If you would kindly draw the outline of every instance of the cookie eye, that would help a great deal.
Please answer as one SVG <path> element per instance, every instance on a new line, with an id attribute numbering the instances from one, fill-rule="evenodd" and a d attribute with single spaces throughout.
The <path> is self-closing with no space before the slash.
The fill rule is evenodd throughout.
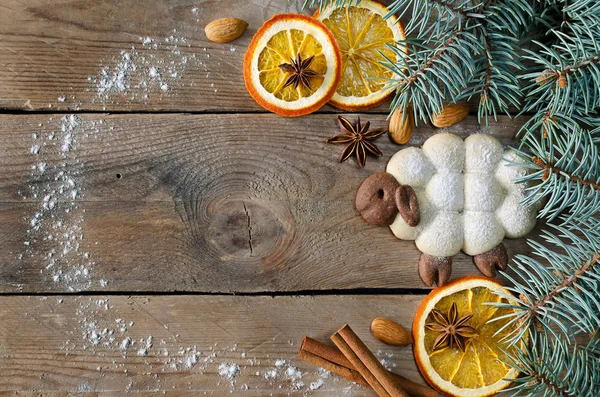
<path id="1" fill-rule="evenodd" d="M 383 189 L 379 189 L 377 192 L 378 197 L 379 199 L 383 199 L 385 195 L 385 193 Z"/>

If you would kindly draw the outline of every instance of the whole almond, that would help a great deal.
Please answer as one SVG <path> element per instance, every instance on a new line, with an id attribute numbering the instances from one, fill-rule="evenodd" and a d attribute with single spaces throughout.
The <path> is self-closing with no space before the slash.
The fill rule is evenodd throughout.
<path id="1" fill-rule="evenodd" d="M 411 345 L 413 341 L 410 333 L 401 326 L 390 319 L 384 318 L 375 318 L 371 324 L 371 330 L 374 336 L 380 341 L 389 345 L 400 346 Z"/>
<path id="2" fill-rule="evenodd" d="M 445 105 L 441 112 L 434 117 L 432 121 L 434 126 L 440 128 L 448 127 L 453 125 L 461 121 L 468 116 L 469 112 L 469 107 L 464 105 L 454 104 L 448 104 L 450 105 Z"/>
<path id="3" fill-rule="evenodd" d="M 389 125 L 388 130 L 390 139 L 394 142 L 402 145 L 407 143 L 413 135 L 414 125 L 414 116 L 411 107 L 407 105 L 406 112 L 400 108 L 394 111 L 389 121 Z"/>
<path id="4" fill-rule="evenodd" d="M 220 18 L 209 23 L 205 28 L 206 35 L 209 40 L 218 43 L 226 43 L 234 40 L 240 37 L 248 27 L 248 23 L 242 19 L 236 18 Z"/>

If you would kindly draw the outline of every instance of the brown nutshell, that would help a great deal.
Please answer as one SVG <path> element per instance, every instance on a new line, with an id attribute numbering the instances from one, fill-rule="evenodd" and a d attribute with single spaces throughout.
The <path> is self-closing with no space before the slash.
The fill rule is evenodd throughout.
<path id="1" fill-rule="evenodd" d="M 413 340 L 411 334 L 405 329 L 402 326 L 391 320 L 386 318 L 375 318 L 371 324 L 371 330 L 375 338 L 386 344 L 396 346 L 404 346 L 412 344 Z"/>
<path id="2" fill-rule="evenodd" d="M 357 193 L 355 205 L 361 216 L 368 224 L 380 226 L 390 225 L 393 221 L 398 211 L 395 201 L 395 192 L 399 185 L 395 178 L 391 174 L 384 172 L 379 172 L 368 177 L 361 185 Z"/>
<path id="3" fill-rule="evenodd" d="M 449 104 L 444 106 L 440 113 L 434 116 L 432 122 L 434 126 L 438 128 L 442 128 L 449 127 L 461 121 L 468 116 L 469 112 L 469 107 L 464 105 L 454 104 Z"/>
<path id="4" fill-rule="evenodd" d="M 407 143 L 412 138 L 414 127 L 414 116 L 410 106 L 407 106 L 406 111 L 399 109 L 394 111 L 389 121 L 388 133 L 391 140 L 396 143 L 402 145 Z"/>
<path id="5" fill-rule="evenodd" d="M 247 22 L 238 18 L 220 18 L 209 23 L 205 28 L 205 32 L 208 40 L 218 43 L 226 43 L 234 40 L 240 37 L 244 33 L 248 26 Z"/>

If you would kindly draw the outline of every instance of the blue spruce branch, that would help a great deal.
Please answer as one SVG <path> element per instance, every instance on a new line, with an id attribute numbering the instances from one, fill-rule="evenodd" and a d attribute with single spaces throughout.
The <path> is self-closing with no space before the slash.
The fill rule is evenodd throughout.
<path id="1" fill-rule="evenodd" d="M 553 220 L 563 213 L 569 214 L 564 219 L 564 223 L 568 223 L 575 218 L 588 218 L 600 213 L 600 127 L 590 131 L 581 127 L 576 119 L 561 115 L 557 115 L 553 117 L 537 114 L 528 121 L 523 128 L 528 131 L 522 139 L 520 155 L 524 165 L 532 171 L 529 175 L 517 180 L 516 183 L 526 183 L 531 194 L 524 204 L 530 205 L 539 201 L 546 202 L 539 215 Z M 542 137 L 531 132 L 542 129 Z"/>
<path id="2" fill-rule="evenodd" d="M 575 220 L 566 226 L 550 224 L 548 229 L 541 234 L 544 244 L 533 240 L 527 240 L 533 251 L 533 255 L 515 255 L 512 268 L 514 276 L 509 273 L 504 274 L 513 284 L 507 288 L 517 296 L 517 304 L 501 303 L 496 306 L 514 309 L 511 313 L 502 317 L 511 319 L 503 328 L 517 325 L 506 339 L 515 344 L 531 331 L 549 333 L 558 339 L 567 340 L 580 333 L 594 333 L 600 326 L 600 302 L 598 298 L 600 291 L 600 219 L 592 218 L 587 220 Z M 509 295 L 503 298 L 511 299 Z"/>
<path id="3" fill-rule="evenodd" d="M 564 340 L 552 338 L 543 333 L 533 333 L 527 348 L 516 348 L 513 355 L 509 355 L 507 364 L 521 371 L 521 376 L 513 381 L 513 385 L 506 392 L 513 392 L 513 396 L 577 397 L 584 396 L 591 397 L 600 395 L 600 358 L 589 345 L 570 344 Z"/>

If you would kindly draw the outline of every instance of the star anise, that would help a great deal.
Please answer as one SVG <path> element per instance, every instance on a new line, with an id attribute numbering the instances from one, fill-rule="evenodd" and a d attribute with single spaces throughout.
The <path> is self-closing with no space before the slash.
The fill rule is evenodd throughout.
<path id="1" fill-rule="evenodd" d="M 314 56 L 310 56 L 303 61 L 299 53 L 295 59 L 290 59 L 290 63 L 283 63 L 278 66 L 285 72 L 290 74 L 285 81 L 283 88 L 293 84 L 294 90 L 301 84 L 310 90 L 311 86 L 309 78 L 320 76 L 320 74 L 314 71 L 309 69 L 314 59 Z"/>
<path id="2" fill-rule="evenodd" d="M 381 152 L 373 143 L 368 142 L 377 138 L 387 131 L 382 128 L 369 130 L 370 122 L 361 125 L 359 116 L 354 124 L 342 116 L 338 116 L 338 119 L 342 133 L 333 137 L 328 139 L 326 143 L 331 143 L 348 144 L 343 150 L 338 160 L 340 163 L 345 161 L 355 153 L 358 164 L 361 168 L 365 166 L 367 153 L 370 153 L 376 156 L 382 156 Z"/>
<path id="3" fill-rule="evenodd" d="M 430 313 L 433 315 L 435 322 L 425 324 L 426 328 L 435 332 L 440 332 L 440 334 L 435 340 L 433 346 L 433 351 L 438 350 L 448 346 L 452 348 L 455 344 L 461 351 L 465 351 L 465 342 L 464 338 L 476 337 L 478 335 L 475 329 L 469 326 L 468 321 L 473 317 L 473 313 L 468 313 L 459 318 L 456 303 L 453 303 L 449 310 L 447 316 L 435 309 Z"/>

